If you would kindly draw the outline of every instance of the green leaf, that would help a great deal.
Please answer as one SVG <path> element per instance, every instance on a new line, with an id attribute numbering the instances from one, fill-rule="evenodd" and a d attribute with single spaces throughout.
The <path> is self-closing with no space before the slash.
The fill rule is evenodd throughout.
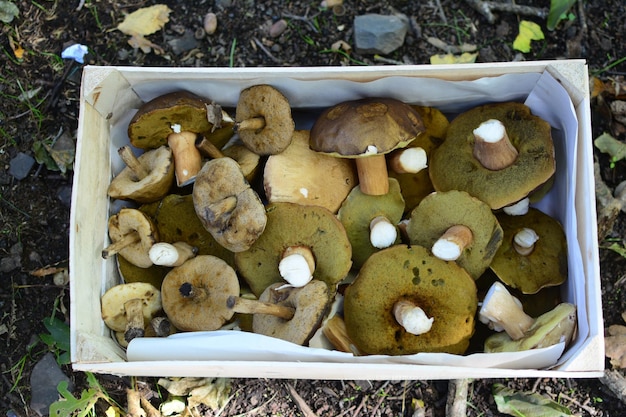
<path id="1" fill-rule="evenodd" d="M 55 317 L 48 317 L 43 320 L 44 325 L 48 331 L 57 348 L 63 351 L 70 351 L 70 329 L 68 325 L 63 321 Z"/>
<path id="2" fill-rule="evenodd" d="M 555 29 L 560 20 L 564 18 L 571 7 L 575 4 L 576 0 L 551 0 L 550 10 L 548 15 L 546 24 L 547 28 L 551 31 Z"/>
<path id="3" fill-rule="evenodd" d="M 613 251 L 623 257 L 626 258 L 626 247 L 623 246 L 617 243 L 612 243 L 610 246 L 606 247 L 608 249 Z"/>
<path id="4" fill-rule="evenodd" d="M 519 33 L 515 40 L 513 44 L 513 48 L 521 52 L 526 53 L 530 52 L 531 48 L 531 40 L 544 40 L 544 35 L 539 25 L 535 23 L 530 21 L 522 20 L 519 25 Z"/>
<path id="5" fill-rule="evenodd" d="M 572 416 L 570 410 L 548 398 L 536 393 L 525 392 L 521 392 L 510 389 L 501 384 L 494 384 L 492 391 L 499 412 L 518 417 L 557 417 Z"/>
<path id="6" fill-rule="evenodd" d="M 52 417 L 66 417 L 70 416 L 74 417 L 86 417 L 93 409 L 96 403 L 103 394 L 98 389 L 92 388 L 82 391 L 80 398 L 76 398 L 67 389 L 68 381 L 62 381 L 58 384 L 57 389 L 63 398 L 49 406 L 49 415 Z"/>
<path id="7" fill-rule="evenodd" d="M 613 162 L 616 162 L 625 158 L 626 158 L 626 144 L 616 139 L 608 133 L 604 133 L 598 137 L 594 140 L 594 144 L 601 152 L 609 154 L 611 157 Z"/>
<path id="8" fill-rule="evenodd" d="M 19 15 L 19 10 L 17 6 L 12 2 L 5 0 L 0 0 L 0 21 L 7 23 L 11 23 L 13 19 Z"/>

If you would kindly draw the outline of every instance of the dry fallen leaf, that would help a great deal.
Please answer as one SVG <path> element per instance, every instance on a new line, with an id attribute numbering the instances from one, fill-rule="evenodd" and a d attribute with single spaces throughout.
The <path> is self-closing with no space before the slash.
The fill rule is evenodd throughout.
<path id="1" fill-rule="evenodd" d="M 430 57 L 430 63 L 434 65 L 439 64 L 451 64 L 470 63 L 474 63 L 479 53 L 467 53 L 467 52 L 460 55 L 446 54 L 434 55 Z"/>
<path id="2" fill-rule="evenodd" d="M 607 335 L 605 338 L 605 356 L 610 357 L 610 362 L 614 367 L 621 368 L 626 368 L 626 326 L 622 325 L 610 325 L 606 331 Z M 622 319 L 626 322 L 626 312 L 622 312 Z"/>
<path id="3" fill-rule="evenodd" d="M 169 20 L 169 14 L 171 11 L 167 6 L 158 4 L 148 7 L 139 9 L 132 13 L 126 16 L 123 22 L 118 25 L 117 29 L 128 35 L 140 35 L 144 36 L 152 34 L 161 29 Z"/>

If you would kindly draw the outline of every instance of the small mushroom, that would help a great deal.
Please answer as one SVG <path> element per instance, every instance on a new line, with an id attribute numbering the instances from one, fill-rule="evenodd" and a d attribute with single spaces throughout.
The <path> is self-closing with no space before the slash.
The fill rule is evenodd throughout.
<path id="1" fill-rule="evenodd" d="M 269 157 L 265 165 L 263 179 L 265 194 L 269 202 L 290 202 L 308 205 L 319 205 L 335 213 L 339 208 L 342 202 L 357 182 L 357 177 L 355 167 L 349 160 L 332 157 L 312 151 L 309 147 L 309 131 L 300 130 L 294 132 L 291 143 L 283 152 Z"/>
<path id="2" fill-rule="evenodd" d="M 478 316 L 480 321 L 491 329 L 497 332 L 505 331 L 513 340 L 521 339 L 534 322 L 534 319 L 525 313 L 521 302 L 516 297 L 512 296 L 505 286 L 499 282 L 494 282 L 486 294 L 482 303 Z"/>
<path id="3" fill-rule="evenodd" d="M 192 258 L 197 255 L 198 249 L 185 242 L 176 242 L 172 244 L 165 242 L 161 242 L 153 244 L 149 251 L 149 256 L 154 265 L 169 266 L 173 267 L 182 265 L 187 260 Z"/>
<path id="4" fill-rule="evenodd" d="M 174 176 L 174 167 L 171 150 L 164 146 L 146 152 L 136 158 L 129 146 L 124 146 L 117 151 L 127 166 L 111 181 L 108 190 L 108 195 L 113 198 L 127 200 L 133 200 L 139 203 L 146 203 L 155 201 L 167 194 L 173 184 Z"/>
<path id="5" fill-rule="evenodd" d="M 441 260 L 433 256 L 426 248 L 419 246 L 395 245 L 371 255 L 361 268 L 358 275 L 345 291 L 344 306 L 344 319 L 349 337 L 361 352 L 373 354 L 401 355 L 422 352 L 443 352 L 461 354 L 468 348 L 470 338 L 474 331 L 474 318 L 478 304 L 476 285 L 464 269 L 454 263 Z"/>
<path id="6" fill-rule="evenodd" d="M 286 307 L 294 310 L 292 318 L 283 318 L 266 314 L 257 314 L 253 316 L 253 332 L 285 340 L 300 345 L 306 345 L 314 333 L 320 325 L 331 300 L 331 292 L 327 284 L 321 281 L 314 280 L 300 288 L 292 288 L 278 289 L 280 284 L 274 284 L 267 288 L 259 297 L 259 301 Z"/>
<path id="7" fill-rule="evenodd" d="M 113 243 L 105 248 L 102 252 L 102 258 L 107 259 L 116 254 L 118 254 L 136 266 L 143 268 L 148 268 L 153 264 L 149 256 L 149 251 L 153 244 L 157 242 L 158 238 L 158 234 L 151 219 L 139 210 L 130 208 L 122 208 L 120 212 L 110 217 L 108 224 L 108 229 L 110 238 Z"/>
<path id="8" fill-rule="evenodd" d="M 267 206 L 267 225 L 264 232 L 249 249 L 235 254 L 236 269 L 257 297 L 269 286 L 274 283 L 280 283 L 284 280 L 280 273 L 279 264 L 289 250 L 295 247 L 310 250 L 315 263 L 314 268 L 303 267 L 298 269 L 308 275 L 313 268 L 312 278 L 321 280 L 333 287 L 348 274 L 351 266 L 351 246 L 343 226 L 332 212 L 320 206 L 308 206 L 292 203 L 273 203 Z"/>
<path id="9" fill-rule="evenodd" d="M 116 332 L 124 332 L 124 338 L 127 343 L 135 337 L 143 337 L 145 326 L 162 308 L 161 302 L 161 298 L 159 290 L 150 284 L 137 282 L 117 285 L 107 290 L 101 299 L 101 309 L 102 319 L 109 328 Z"/>
<path id="10" fill-rule="evenodd" d="M 164 278 L 161 290 L 163 309 L 171 322 L 176 328 L 185 331 L 216 330 L 233 317 L 234 312 L 226 307 L 226 302 L 229 296 L 238 296 L 240 290 L 238 278 L 233 268 L 219 258 L 209 255 L 201 255 L 187 261 L 180 266 L 173 268 Z"/>
<path id="11" fill-rule="evenodd" d="M 435 192 L 424 198 L 411 213 L 407 228 L 407 233 L 410 243 L 430 248 L 433 254 L 442 260 L 455 261 L 466 270 L 474 279 L 478 279 L 489 266 L 502 242 L 503 233 L 495 215 L 487 204 L 463 191 L 450 191 L 446 192 Z"/>
<path id="12" fill-rule="evenodd" d="M 502 244 L 495 254 L 490 266 L 494 273 L 508 286 L 519 290 L 525 294 L 533 294 L 545 287 L 561 285 L 568 277 L 567 245 L 565 233 L 562 226 L 557 220 L 535 208 L 531 207 L 526 215 L 510 216 L 503 213 L 497 213 L 498 221 L 504 232 Z"/>
<path id="13" fill-rule="evenodd" d="M 263 204 L 255 191 L 251 188 L 239 166 L 233 159 L 225 157 L 206 162 L 202 169 L 198 174 L 193 189 L 193 199 L 195 210 L 205 229 L 223 246 L 233 252 L 239 252 L 247 250 L 259 237 L 265 229 L 267 218 Z"/>
<path id="14" fill-rule="evenodd" d="M 292 117 L 289 101 L 280 91 L 269 85 L 256 85 L 245 89 L 241 93 L 236 107 L 235 128 L 246 147 L 260 155 L 270 155 L 282 152 L 290 144 L 295 127 L 295 123 Z"/>
<path id="15" fill-rule="evenodd" d="M 388 192 L 383 195 L 369 195 L 363 192 L 360 185 L 354 187 L 342 204 L 337 216 L 345 228 L 352 247 L 352 258 L 354 267 L 359 268 L 372 253 L 399 242 L 397 223 L 401 220 L 405 206 L 398 182 L 392 178 L 388 178 Z"/>
<path id="16" fill-rule="evenodd" d="M 456 117 L 450 124 L 444 141 L 433 153 L 430 161 L 429 174 L 435 189 L 439 191 L 462 190 L 487 203 L 494 210 L 517 202 L 531 193 L 549 180 L 555 172 L 555 154 L 550 125 L 539 117 L 532 115 L 528 107 L 521 103 L 509 102 L 484 105 L 469 110 Z"/>
<path id="17" fill-rule="evenodd" d="M 393 150 L 404 147 L 418 136 L 424 129 L 420 115 L 410 106 L 398 100 L 387 98 L 368 98 L 344 102 L 324 111 L 318 118 L 311 129 L 310 148 L 316 151 L 338 157 L 355 158 L 360 185 L 363 193 L 370 195 L 382 195 L 387 193 L 389 184 L 385 155 Z"/>

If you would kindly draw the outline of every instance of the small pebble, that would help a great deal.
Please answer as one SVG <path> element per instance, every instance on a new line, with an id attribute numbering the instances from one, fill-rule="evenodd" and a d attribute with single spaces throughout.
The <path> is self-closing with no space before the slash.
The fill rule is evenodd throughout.
<path id="1" fill-rule="evenodd" d="M 10 162 L 9 174 L 19 181 L 27 177 L 35 163 L 35 159 L 28 155 L 20 151 Z"/>
<path id="2" fill-rule="evenodd" d="M 280 19 L 273 24 L 272 25 L 269 30 L 269 36 L 274 38 L 279 36 L 287 29 L 288 25 L 288 24 L 284 19 Z"/>
<path id="3" fill-rule="evenodd" d="M 204 20 L 203 24 L 205 32 L 210 35 L 214 34 L 217 28 L 217 16 L 213 13 L 207 13 L 204 18 Z"/>

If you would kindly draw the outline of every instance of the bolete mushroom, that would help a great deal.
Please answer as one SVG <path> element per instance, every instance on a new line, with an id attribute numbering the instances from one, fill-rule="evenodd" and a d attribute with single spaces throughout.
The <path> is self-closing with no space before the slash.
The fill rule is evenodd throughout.
<path id="1" fill-rule="evenodd" d="M 102 318 L 106 325 L 112 330 L 116 332 L 124 332 L 124 338 L 127 343 L 135 337 L 143 337 L 144 333 L 145 325 L 162 309 L 160 291 L 151 284 L 136 282 L 134 283 L 120 284 L 112 287 L 104 293 L 101 299 L 101 312 Z"/>
<path id="2" fill-rule="evenodd" d="M 169 266 L 173 267 L 182 265 L 186 261 L 194 257 L 197 255 L 198 249 L 185 242 L 184 241 L 171 243 L 163 242 L 156 243 L 149 249 L 149 256 L 154 265 Z"/>
<path id="3" fill-rule="evenodd" d="M 108 189 L 108 195 L 112 198 L 135 201 L 139 203 L 146 203 L 155 201 L 165 196 L 172 186 L 174 178 L 174 167 L 171 150 L 164 146 L 148 151 L 136 158 L 129 145 L 119 148 L 118 153 L 126 166 L 111 182 Z"/>
<path id="4" fill-rule="evenodd" d="M 388 178 L 388 192 L 383 195 L 369 195 L 363 192 L 360 185 L 354 187 L 342 204 L 337 214 L 338 218 L 344 226 L 352 247 L 352 258 L 354 267 L 359 268 L 371 254 L 379 250 L 390 246 L 400 241 L 396 225 L 401 219 L 404 211 L 405 205 L 399 186 L 398 181 L 392 178 Z"/>
<path id="5" fill-rule="evenodd" d="M 567 245 L 565 233 L 561 225 L 557 220 L 535 208 L 531 207 L 526 215 L 512 216 L 502 213 L 496 215 L 504 233 L 502 244 L 495 254 L 490 266 L 494 273 L 508 286 L 519 290 L 525 294 L 533 294 L 545 287 L 560 285 L 565 281 L 568 275 Z"/>
<path id="6" fill-rule="evenodd" d="M 434 257 L 426 248 L 416 245 L 410 247 L 399 244 L 372 254 L 362 267 L 357 277 L 346 289 L 344 301 L 344 319 L 349 337 L 361 352 L 371 354 L 401 355 L 422 352 L 442 352 L 461 354 L 466 350 L 474 330 L 474 318 L 478 303 L 475 283 L 463 268 L 452 262 L 447 262 Z"/>
<path id="7" fill-rule="evenodd" d="M 431 157 L 429 171 L 435 191 L 462 190 L 487 203 L 494 210 L 517 202 L 548 181 L 555 173 L 555 154 L 550 125 L 542 119 L 531 114 L 530 109 L 522 103 L 509 102 L 478 106 L 459 115 L 450 123 L 445 140 L 433 153 Z"/>
<path id="8" fill-rule="evenodd" d="M 478 279 L 489 266 L 502 242 L 503 232 L 494 214 L 487 204 L 463 191 L 450 191 L 446 192 L 434 192 L 424 198 L 412 212 L 406 229 L 410 244 L 415 244 L 430 248 L 434 256 L 447 261 L 455 261 L 466 270 L 474 279 Z"/>
<path id="9" fill-rule="evenodd" d="M 266 197 L 269 202 L 290 202 L 308 205 L 318 205 L 326 208 L 335 214 L 345 198 L 358 181 L 354 166 L 349 160 L 333 157 L 313 151 L 309 148 L 309 131 L 299 130 L 294 132 L 291 143 L 283 152 L 269 157 L 264 167 L 263 183 Z"/>
<path id="10" fill-rule="evenodd" d="M 385 155 L 393 150 L 404 147 L 418 136 L 424 129 L 420 115 L 410 106 L 398 100 L 387 98 L 367 98 L 341 103 L 325 110 L 316 120 L 311 130 L 310 139 L 310 146 L 313 150 L 334 156 L 355 159 L 360 186 L 363 193 L 371 195 L 382 195 L 387 193 L 389 184 Z"/>
<path id="11" fill-rule="evenodd" d="M 292 117 L 289 101 L 281 92 L 271 85 L 255 85 L 242 90 L 236 107 L 235 128 L 246 147 L 260 155 L 270 155 L 282 152 L 290 143 L 295 127 L 295 123 Z"/>
<path id="12" fill-rule="evenodd" d="M 294 203 L 273 203 L 267 206 L 267 225 L 264 232 L 249 249 L 235 254 L 236 269 L 257 297 L 271 284 L 283 282 L 283 278 L 280 274 L 279 265 L 286 254 L 290 254 L 290 248 L 299 248 L 310 253 L 315 262 L 314 268 L 298 268 L 301 272 L 323 281 L 332 288 L 349 273 L 351 265 L 351 246 L 343 226 L 332 212 L 320 206 L 306 206 Z"/>
<path id="13" fill-rule="evenodd" d="M 263 204 L 259 197 L 246 180 L 238 164 L 232 158 L 224 157 L 211 160 L 206 163 L 198 174 L 193 189 L 193 199 L 195 210 L 204 227 L 215 239 L 219 243 L 232 252 L 239 252 L 247 250 L 259 237 L 265 229 L 267 218 Z"/>
<path id="14" fill-rule="evenodd" d="M 163 309 L 171 322 L 177 329 L 185 331 L 217 330 L 226 322 L 232 318 L 234 312 L 226 307 L 226 302 L 229 296 L 238 296 L 240 289 L 236 272 L 226 262 L 212 255 L 201 255 L 187 261 L 180 266 L 173 268 L 164 278 L 161 290 Z"/>
<path id="15" fill-rule="evenodd" d="M 153 244 L 158 241 L 158 233 L 152 221 L 149 217 L 139 210 L 131 208 L 122 208 L 119 212 L 109 218 L 108 227 L 109 235 L 112 243 L 102 251 L 102 258 L 107 259 L 116 254 L 118 254 L 136 266 L 143 268 L 148 268 L 153 264 L 149 256 L 149 251 Z"/>
<path id="16" fill-rule="evenodd" d="M 167 145 L 172 149 L 175 165 L 175 171 L 178 186 L 182 187 L 192 182 L 201 167 L 202 157 L 195 145 L 197 134 L 210 132 L 214 125 L 209 122 L 207 109 L 210 105 L 202 98 L 192 93 L 185 91 L 178 91 L 159 96 L 142 105 L 130 121 L 128 128 L 128 134 L 131 144 L 136 147 L 144 149 L 149 149 Z M 233 135 L 232 127 L 224 127 L 213 135 L 224 135 L 229 137 Z"/>

